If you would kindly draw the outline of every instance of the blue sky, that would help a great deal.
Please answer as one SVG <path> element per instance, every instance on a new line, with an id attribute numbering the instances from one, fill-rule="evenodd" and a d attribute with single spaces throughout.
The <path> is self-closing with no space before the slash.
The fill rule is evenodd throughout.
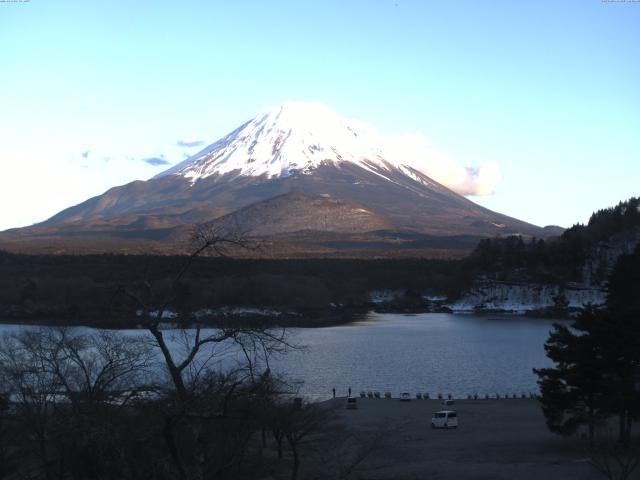
<path id="1" fill-rule="evenodd" d="M 106 2 L 32 0 L 28 2 L 0 2 L 0 218 L 0 229 L 31 224 L 119 184 L 150 177 L 199 148 L 178 146 L 179 141 L 201 140 L 209 144 L 265 108 L 292 99 L 324 102 L 343 115 L 365 120 L 387 135 L 423 134 L 435 149 L 465 167 L 497 162 L 502 178 L 493 195 L 471 198 L 490 208 L 540 225 L 585 222 L 593 211 L 640 193 L 640 3 L 592 0 L 519 2 L 507 1 L 262 1 L 112 1 Z"/>

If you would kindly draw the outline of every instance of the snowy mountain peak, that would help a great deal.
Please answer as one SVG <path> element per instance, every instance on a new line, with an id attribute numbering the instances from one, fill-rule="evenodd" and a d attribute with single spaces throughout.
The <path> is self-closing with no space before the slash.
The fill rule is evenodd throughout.
<path id="1" fill-rule="evenodd" d="M 357 163 L 368 169 L 372 163 L 384 167 L 385 163 L 374 128 L 358 121 L 345 119 L 323 104 L 314 102 L 285 102 L 280 106 L 264 111 L 237 129 L 208 147 L 158 176 L 179 175 L 189 178 L 193 181 L 217 174 L 221 175 L 233 172 L 241 176 L 266 176 L 270 178 L 290 175 L 297 172 L 308 174 L 324 162 L 340 163 L 345 161 Z"/>

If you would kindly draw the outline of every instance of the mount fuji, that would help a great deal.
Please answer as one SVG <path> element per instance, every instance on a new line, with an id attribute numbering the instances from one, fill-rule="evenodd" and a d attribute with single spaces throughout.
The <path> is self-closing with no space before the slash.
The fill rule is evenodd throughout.
<path id="1" fill-rule="evenodd" d="M 344 119 L 322 104 L 287 102 L 281 106 L 265 111 L 198 153 L 147 181 L 138 181 L 112 188 L 103 194 L 64 210 L 34 227 L 10 230 L 0 234 L 0 248 L 56 251 L 174 251 L 172 246 L 184 239 L 195 224 L 211 222 L 237 226 L 249 235 L 271 242 L 274 251 L 285 255 L 427 255 L 431 252 L 450 250 L 468 251 L 479 238 L 512 234 L 542 237 L 557 233 L 483 208 L 432 179 L 408 160 L 386 151 L 375 129 L 361 122 Z"/>

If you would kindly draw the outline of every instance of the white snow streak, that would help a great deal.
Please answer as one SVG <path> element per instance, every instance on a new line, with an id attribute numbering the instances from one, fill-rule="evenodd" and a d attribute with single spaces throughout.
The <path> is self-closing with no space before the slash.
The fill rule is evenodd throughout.
<path id="1" fill-rule="evenodd" d="M 426 183 L 410 170 L 417 170 L 461 194 L 487 195 L 491 193 L 501 176 L 496 163 L 489 162 L 478 169 L 462 167 L 444 155 L 433 152 L 425 138 L 420 135 L 396 137 L 383 137 L 370 125 L 356 120 L 343 118 L 322 103 L 296 102 L 286 102 L 281 106 L 267 110 L 218 141 L 179 164 L 160 174 L 156 177 L 174 174 L 189 178 L 192 182 L 215 175 L 233 174 L 240 176 L 286 177 L 294 173 L 309 173 L 324 163 L 339 165 L 345 162 L 353 163 L 387 180 L 393 181 L 382 173 L 395 167 L 418 182 Z"/>

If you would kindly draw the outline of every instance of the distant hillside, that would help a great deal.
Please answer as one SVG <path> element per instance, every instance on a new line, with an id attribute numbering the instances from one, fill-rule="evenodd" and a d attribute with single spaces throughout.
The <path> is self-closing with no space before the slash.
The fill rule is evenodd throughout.
<path id="1" fill-rule="evenodd" d="M 482 240 L 466 262 L 468 269 L 475 276 L 483 274 L 498 279 L 507 281 L 580 282 L 587 284 L 600 284 L 605 281 L 619 255 L 632 253 L 636 246 L 640 241 L 640 198 L 632 198 L 613 207 L 600 210 L 594 213 L 586 225 L 577 224 L 565 231 L 559 237 L 550 239 L 534 239 L 527 241 L 520 237 L 515 236 Z"/>

